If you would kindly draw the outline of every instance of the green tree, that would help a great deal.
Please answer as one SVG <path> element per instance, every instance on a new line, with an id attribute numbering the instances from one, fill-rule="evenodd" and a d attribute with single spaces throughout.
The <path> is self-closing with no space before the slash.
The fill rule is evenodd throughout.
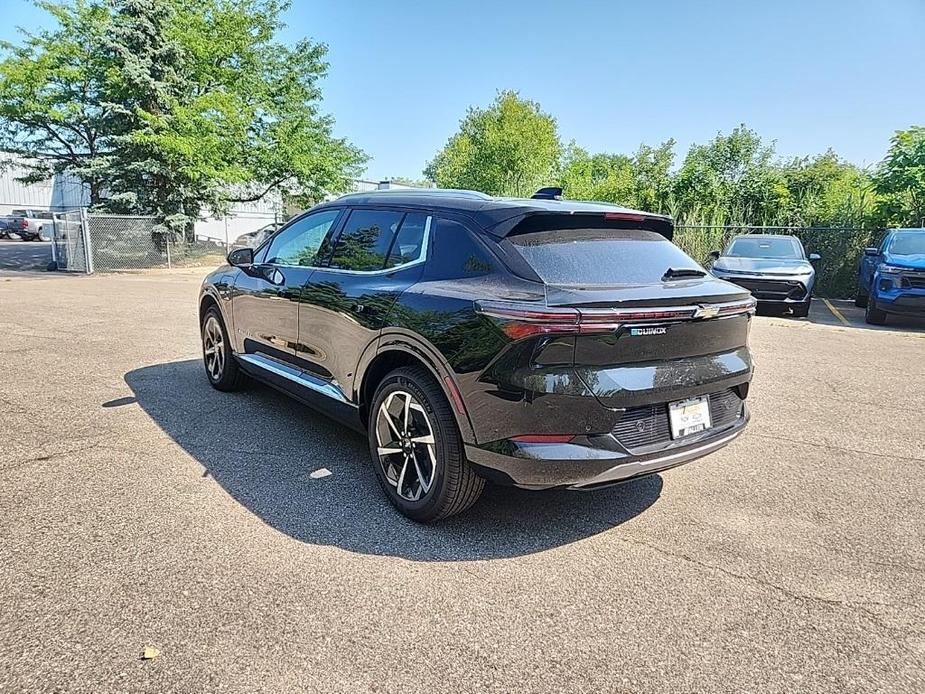
<path id="1" fill-rule="evenodd" d="M 366 158 L 357 148 L 333 136 L 333 119 L 321 113 L 319 81 L 327 72 L 325 45 L 303 40 L 289 48 L 276 40 L 287 4 L 273 0 L 76 0 L 72 3 L 44 3 L 59 25 L 27 46 L 12 49 L 0 65 L 0 101 L 5 137 L 0 146 L 35 159 L 38 170 L 70 170 L 91 184 L 91 202 L 114 210 L 157 215 L 172 228 L 185 228 L 208 207 L 220 212 L 234 203 L 260 199 L 272 191 L 319 198 L 328 190 L 343 190 Z M 75 132 L 56 159 L 45 145 L 60 130 L 66 132 L 73 113 L 95 126 L 92 137 Z"/>
<path id="2" fill-rule="evenodd" d="M 728 135 L 719 134 L 707 144 L 692 146 L 675 178 L 673 196 L 673 212 L 684 223 L 721 225 L 726 224 L 774 224 L 780 222 L 780 211 L 786 207 L 789 193 L 779 169 L 772 165 L 774 154 L 773 145 L 765 145 L 755 132 L 741 124 Z"/>
<path id="3" fill-rule="evenodd" d="M 815 227 L 862 227 L 870 222 L 875 210 L 876 196 L 869 173 L 839 158 L 834 151 L 830 150 L 823 154 L 813 157 L 796 158 L 782 164 L 781 169 L 788 192 L 788 206 L 782 213 L 784 222 L 789 225 Z"/>
<path id="4" fill-rule="evenodd" d="M 879 202 L 879 215 L 883 226 L 919 226 L 925 224 L 925 126 L 914 126 L 909 129 L 897 131 L 892 139 L 888 153 L 880 165 L 875 177 L 875 185 L 882 198 Z"/>
<path id="5" fill-rule="evenodd" d="M 3 41 L 0 48 L 5 55 L 0 65 L 0 150 L 22 156 L 20 164 L 27 172 L 22 181 L 32 183 L 47 180 L 56 173 L 71 172 L 88 184 L 91 204 L 100 202 L 111 140 L 112 112 L 104 97 L 105 79 L 112 62 L 100 49 L 111 25 L 111 14 L 105 6 L 92 0 L 76 0 L 72 5 L 38 2 L 37 6 L 49 12 L 57 23 L 56 28 L 36 33 L 23 30 L 23 43 L 18 46 Z"/>
<path id="6" fill-rule="evenodd" d="M 674 141 L 670 140 L 656 147 L 641 145 L 633 157 L 619 154 L 591 154 L 573 142 L 565 150 L 559 177 L 559 183 L 566 198 L 609 202 L 653 212 L 667 212 L 671 191 L 671 171 Z"/>
<path id="7" fill-rule="evenodd" d="M 640 145 L 633 159 L 633 165 L 636 193 L 636 204 L 640 210 L 665 214 L 669 212 L 671 200 L 673 180 L 672 169 L 674 162 L 675 139 L 670 139 L 657 146 Z"/>
<path id="8" fill-rule="evenodd" d="M 424 176 L 444 188 L 461 188 L 477 190 L 493 195 L 528 196 L 541 187 L 549 185 L 555 180 L 562 148 L 559 140 L 555 118 L 542 111 L 538 103 L 522 99 L 514 91 L 501 91 L 489 108 L 471 107 L 460 124 L 459 131 L 450 138 L 444 147 L 426 166 Z"/>
<path id="9" fill-rule="evenodd" d="M 636 205 L 636 194 L 632 163 L 628 156 L 608 154 L 591 154 L 573 142 L 566 148 L 559 176 L 559 184 L 563 189 L 563 196 L 570 199 L 610 202 L 627 206 Z"/>

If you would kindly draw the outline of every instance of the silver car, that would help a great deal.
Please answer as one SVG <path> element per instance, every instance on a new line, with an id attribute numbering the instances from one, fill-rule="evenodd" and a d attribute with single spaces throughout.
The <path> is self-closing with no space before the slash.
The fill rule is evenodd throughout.
<path id="1" fill-rule="evenodd" d="M 736 284 L 750 291 L 760 305 L 791 309 L 794 316 L 805 317 L 809 314 L 816 277 L 816 265 L 821 259 L 820 254 L 812 253 L 807 255 L 800 240 L 794 236 L 763 234 L 736 235 L 724 251 L 712 251 L 711 256 L 714 260 L 711 272 L 716 277 Z"/>

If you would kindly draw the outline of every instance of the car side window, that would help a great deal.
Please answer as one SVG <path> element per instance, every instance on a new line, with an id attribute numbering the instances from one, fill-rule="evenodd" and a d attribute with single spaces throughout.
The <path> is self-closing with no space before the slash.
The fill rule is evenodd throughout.
<path id="1" fill-rule="evenodd" d="M 273 239 L 266 253 L 265 262 L 269 264 L 307 266 L 316 265 L 317 256 L 324 240 L 330 231 L 340 213 L 339 208 L 322 211 L 302 217 L 294 222 Z"/>
<path id="2" fill-rule="evenodd" d="M 425 213 L 407 213 L 402 221 L 385 266 L 387 269 L 408 264 L 422 258 L 427 248 L 426 240 L 430 225 L 431 217 Z"/>
<path id="3" fill-rule="evenodd" d="M 356 271 L 374 271 L 383 269 L 394 237 L 404 216 L 404 212 L 377 210 L 356 209 L 351 212 L 338 237 L 328 266 L 334 269 Z"/>
<path id="4" fill-rule="evenodd" d="M 463 224 L 457 221 L 440 217 L 434 220 L 436 229 L 430 236 L 433 247 L 426 271 L 429 277 L 450 278 L 463 278 L 483 276 L 495 271 L 495 263 L 492 256 L 475 237 L 475 233 Z"/>

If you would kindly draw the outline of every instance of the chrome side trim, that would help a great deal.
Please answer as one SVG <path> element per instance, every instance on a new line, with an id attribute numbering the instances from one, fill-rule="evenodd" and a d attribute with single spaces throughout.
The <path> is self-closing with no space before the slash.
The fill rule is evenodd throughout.
<path id="1" fill-rule="evenodd" d="M 334 384 L 313 376 L 302 370 L 287 365 L 259 354 L 238 354 L 236 358 L 251 365 L 289 380 L 297 384 L 344 404 L 353 405 L 346 397 L 341 389 Z"/>
<path id="2" fill-rule="evenodd" d="M 579 490 L 587 487 L 596 486 L 610 482 L 616 482 L 643 474 L 657 471 L 701 457 L 713 452 L 724 446 L 742 434 L 746 426 L 741 426 L 735 431 L 729 435 L 701 446 L 672 454 L 643 460 L 618 464 L 595 477 L 568 488 Z"/>

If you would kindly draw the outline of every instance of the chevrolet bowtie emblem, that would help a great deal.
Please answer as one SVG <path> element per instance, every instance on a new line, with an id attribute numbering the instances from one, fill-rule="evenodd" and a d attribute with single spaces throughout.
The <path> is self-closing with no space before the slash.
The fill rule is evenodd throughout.
<path id="1" fill-rule="evenodd" d="M 719 314 L 719 308 L 712 305 L 699 305 L 692 318 L 699 319 L 707 319 L 715 317 Z"/>

